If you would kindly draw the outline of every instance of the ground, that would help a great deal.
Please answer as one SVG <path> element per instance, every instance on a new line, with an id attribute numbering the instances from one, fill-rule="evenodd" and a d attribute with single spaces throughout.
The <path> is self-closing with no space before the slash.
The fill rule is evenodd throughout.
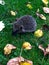
<path id="1" fill-rule="evenodd" d="M 0 32 L 0 65 L 6 65 L 9 59 L 19 56 L 20 50 L 22 46 L 23 42 L 28 41 L 26 42 L 30 42 L 33 47 L 30 51 L 26 51 L 24 50 L 22 54 L 23 57 L 27 59 L 32 60 L 34 65 L 49 65 L 49 55 L 45 56 L 44 56 L 42 51 L 40 49 L 39 51 L 38 44 L 43 44 L 44 47 L 48 46 L 46 45 L 49 44 L 49 31 L 43 31 L 44 33 L 43 37 L 39 38 L 36 38 L 33 33 L 29 33 L 23 34 L 22 35 L 18 34 L 16 36 L 12 36 L 12 25 L 10 25 L 10 23 L 15 21 L 15 19 L 20 17 L 24 15 L 28 15 L 27 14 L 31 15 L 36 19 L 37 25 L 37 29 L 40 29 L 41 28 L 44 23 L 45 25 L 45 23 L 49 25 L 49 14 L 45 14 L 42 9 L 42 7 L 44 7 L 45 6 L 41 0 L 5 0 L 6 4 L 4 6 L 0 5 L 0 21 L 3 20 L 5 24 L 5 29 L 4 30 Z M 8 44 L 9 43 L 15 45 L 17 47 L 15 51 L 14 49 L 10 55 L 4 55 L 4 51 L 3 50 L 6 44 Z M 36 14 L 35 14 L 38 8 L 40 9 L 40 13 L 44 14 L 46 16 L 47 20 L 45 21 L 39 18 L 40 17 L 37 18 Z M 10 10 L 17 11 L 17 15 L 15 16 L 10 15 L 10 13 L 8 12 L 12 11 Z M 28 2 L 31 2 L 31 4 L 33 8 L 34 9 L 30 9 L 26 7 L 26 6 Z M 48 6 L 49 8 L 49 3 Z"/>

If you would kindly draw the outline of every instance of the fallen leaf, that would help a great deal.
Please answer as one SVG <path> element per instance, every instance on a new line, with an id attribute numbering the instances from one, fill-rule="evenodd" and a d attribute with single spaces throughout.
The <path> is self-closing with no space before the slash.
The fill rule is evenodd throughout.
<path id="1" fill-rule="evenodd" d="M 40 14 L 40 18 L 44 20 L 46 20 L 46 17 L 42 14 Z"/>
<path id="2" fill-rule="evenodd" d="M 48 46 L 45 50 L 46 50 L 46 51 L 44 55 L 45 55 L 49 54 L 49 43 Z"/>
<path id="3" fill-rule="evenodd" d="M 42 37 L 43 35 L 43 31 L 40 29 L 38 29 L 38 30 L 34 32 L 34 35 L 37 37 Z"/>
<path id="4" fill-rule="evenodd" d="M 44 53 L 45 50 L 42 45 L 39 45 L 38 48 L 42 50 Z"/>
<path id="5" fill-rule="evenodd" d="M 41 18 L 41 19 L 46 20 L 46 17 L 44 15 L 37 12 L 36 15 Z"/>
<path id="6" fill-rule="evenodd" d="M 24 61 L 19 63 L 21 64 L 19 65 L 32 65 L 28 62 Z"/>
<path id="7" fill-rule="evenodd" d="M 11 11 L 10 12 L 12 16 L 16 16 L 17 12 Z"/>
<path id="8" fill-rule="evenodd" d="M 27 50 L 30 50 L 32 47 L 30 43 L 28 42 L 24 42 L 22 47 Z"/>
<path id="9" fill-rule="evenodd" d="M 44 56 L 48 54 L 49 54 L 49 43 L 47 48 L 43 48 L 43 47 L 44 46 L 40 45 L 37 47 L 42 50 L 44 52 Z"/>
<path id="10" fill-rule="evenodd" d="M 49 8 L 47 7 L 43 7 L 43 11 L 46 13 L 49 13 Z"/>
<path id="11" fill-rule="evenodd" d="M 28 3 L 27 6 L 30 10 L 31 9 L 33 8 L 32 5 Z"/>
<path id="12" fill-rule="evenodd" d="M 33 65 L 33 62 L 29 60 L 25 59 L 22 57 L 17 57 L 15 58 L 14 58 L 8 61 L 7 65 Z"/>
<path id="13" fill-rule="evenodd" d="M 8 54 L 7 55 L 11 53 L 12 49 L 16 49 L 16 47 L 11 44 L 7 44 L 4 48 L 4 54 Z"/>
<path id="14" fill-rule="evenodd" d="M 48 4 L 48 0 L 42 0 L 42 1 L 46 6 Z"/>

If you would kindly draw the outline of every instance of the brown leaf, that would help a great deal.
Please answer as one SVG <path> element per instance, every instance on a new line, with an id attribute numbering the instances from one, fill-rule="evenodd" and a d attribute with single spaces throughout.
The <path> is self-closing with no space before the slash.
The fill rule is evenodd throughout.
<path id="1" fill-rule="evenodd" d="M 49 54 L 49 43 L 48 46 L 46 49 L 46 54 Z"/>
<path id="2" fill-rule="evenodd" d="M 43 7 L 43 11 L 46 13 L 49 13 L 49 8 L 47 7 Z"/>
<path id="3" fill-rule="evenodd" d="M 24 62 L 24 61 L 30 63 L 30 65 L 32 65 L 32 61 L 25 59 L 22 57 L 18 57 L 14 58 L 8 61 L 7 65 L 19 65 L 20 62 Z M 25 61 L 25 60 L 26 60 L 27 61 Z"/>
<path id="4" fill-rule="evenodd" d="M 38 12 L 36 12 L 36 15 L 41 18 L 41 19 L 46 20 L 46 17 L 42 14 L 41 14 Z"/>
<path id="5" fill-rule="evenodd" d="M 44 53 L 45 50 L 42 45 L 39 45 L 38 48 L 42 50 Z"/>
<path id="6" fill-rule="evenodd" d="M 40 45 L 37 47 L 42 50 L 44 52 L 44 56 L 48 54 L 49 54 L 49 43 L 47 48 L 43 48 L 43 47 L 44 46 Z"/>
<path id="7" fill-rule="evenodd" d="M 4 47 L 11 49 L 15 49 L 16 47 L 15 46 L 11 44 L 8 44 Z"/>
<path id="8" fill-rule="evenodd" d="M 16 47 L 11 44 L 7 44 L 4 48 L 4 54 L 8 54 L 7 55 L 11 53 L 12 49 L 16 49 Z"/>

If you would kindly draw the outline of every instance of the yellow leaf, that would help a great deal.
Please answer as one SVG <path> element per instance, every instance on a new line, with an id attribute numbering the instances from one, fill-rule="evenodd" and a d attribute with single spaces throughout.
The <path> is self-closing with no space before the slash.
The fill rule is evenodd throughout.
<path id="1" fill-rule="evenodd" d="M 8 54 L 7 55 L 11 53 L 12 49 L 13 49 L 17 48 L 11 44 L 7 44 L 4 48 L 4 54 Z"/>
<path id="2" fill-rule="evenodd" d="M 18 57 L 17 57 L 10 59 L 7 63 L 7 65 L 33 65 L 33 62 L 24 58 L 20 56 Z"/>
<path id="3" fill-rule="evenodd" d="M 12 16 L 16 16 L 16 12 L 12 11 L 10 11 L 10 12 Z"/>
<path id="4" fill-rule="evenodd" d="M 28 3 L 27 6 L 29 9 L 32 9 L 32 5 Z"/>
<path id="5" fill-rule="evenodd" d="M 44 20 L 46 20 L 46 17 L 42 14 L 40 14 L 40 18 Z"/>
<path id="6" fill-rule="evenodd" d="M 43 35 L 43 31 L 39 29 L 38 30 L 34 32 L 34 35 L 37 37 L 42 37 Z"/>
<path id="7" fill-rule="evenodd" d="M 5 48 L 4 49 L 4 54 L 8 54 L 7 55 L 11 53 L 11 49 Z"/>
<path id="8" fill-rule="evenodd" d="M 44 20 L 46 20 L 46 17 L 42 14 L 40 14 L 39 12 L 35 14 L 37 15 L 37 16 Z"/>
<path id="9" fill-rule="evenodd" d="M 48 0 L 42 0 L 42 1 L 46 6 L 48 4 Z"/>
<path id="10" fill-rule="evenodd" d="M 32 65 L 28 62 L 24 61 L 25 62 L 20 62 L 20 65 Z"/>
<path id="11" fill-rule="evenodd" d="M 24 42 L 23 44 L 23 48 L 27 50 L 31 49 L 32 47 L 30 43 L 28 42 Z"/>

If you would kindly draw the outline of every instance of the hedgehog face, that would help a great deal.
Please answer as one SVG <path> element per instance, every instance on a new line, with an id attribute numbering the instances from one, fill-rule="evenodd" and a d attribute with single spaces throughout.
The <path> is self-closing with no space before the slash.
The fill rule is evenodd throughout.
<path id="1" fill-rule="evenodd" d="M 13 25 L 13 30 L 12 34 L 15 35 L 17 33 L 21 33 L 25 31 L 23 25 L 20 25 L 17 24 Z"/>

